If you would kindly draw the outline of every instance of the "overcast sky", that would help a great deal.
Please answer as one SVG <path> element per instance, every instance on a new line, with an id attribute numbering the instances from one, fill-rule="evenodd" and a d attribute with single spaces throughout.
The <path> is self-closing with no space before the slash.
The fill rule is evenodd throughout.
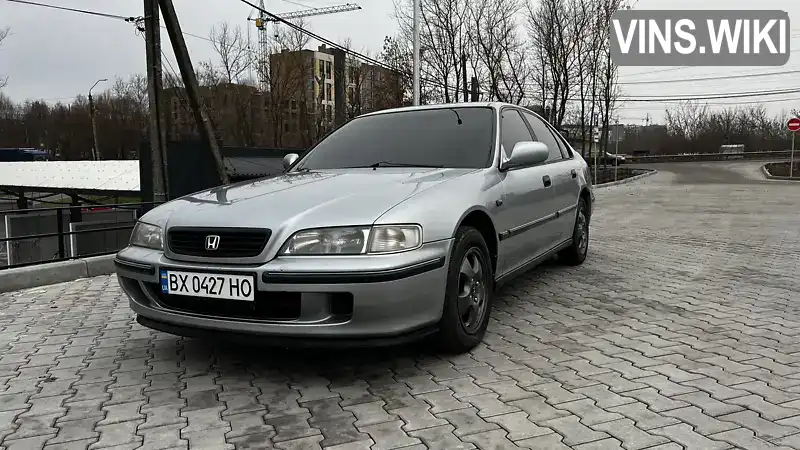
<path id="1" fill-rule="evenodd" d="M 10 77 L 4 92 L 16 101 L 34 98 L 67 101 L 80 93 L 85 93 L 97 79 L 145 72 L 145 55 L 143 38 L 135 34 L 133 25 L 116 20 L 42 8 L 0 0 L 0 27 L 9 26 L 13 32 L 0 48 L 0 73 Z M 677 83 L 623 84 L 633 82 L 800 70 L 800 1 L 794 0 L 698 0 L 639 0 L 636 9 L 748 9 L 779 9 L 787 11 L 792 21 L 792 56 L 787 64 L 781 67 L 704 68 L 622 67 L 620 80 L 625 96 L 720 94 L 796 87 L 800 75 L 792 74 L 748 79 Z M 311 30 L 336 42 L 350 37 L 357 52 L 367 50 L 373 55 L 380 51 L 384 36 L 395 34 L 396 24 L 391 15 L 393 8 L 392 0 L 351 0 L 364 8 L 359 11 L 314 17 L 309 20 Z M 221 20 L 244 27 L 254 25 L 246 20 L 251 11 L 250 7 L 237 0 L 174 0 L 183 31 L 207 37 L 210 27 Z M 129 16 L 142 16 L 142 0 L 39 0 L 40 2 Z M 661 121 L 666 104 L 626 102 L 620 112 L 620 121 L 627 123 L 642 123 L 648 113 L 654 121 Z M 739 104 L 763 100 L 773 114 L 800 106 L 800 93 L 781 96 L 740 99 Z M 316 7 L 348 2 L 331 0 L 267 0 L 266 9 L 275 12 L 286 12 L 304 8 L 298 4 Z M 186 36 L 187 43 L 194 62 L 215 57 L 209 41 Z M 709 100 L 712 106 L 734 103 L 738 100 Z M 164 34 L 164 46 L 171 58 L 167 38 Z"/>

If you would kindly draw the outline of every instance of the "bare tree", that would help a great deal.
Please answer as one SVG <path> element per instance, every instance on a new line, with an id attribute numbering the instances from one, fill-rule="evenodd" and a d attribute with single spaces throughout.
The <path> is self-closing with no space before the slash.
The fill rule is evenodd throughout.
<path id="1" fill-rule="evenodd" d="M 473 0 L 469 7 L 471 26 L 468 31 L 472 49 L 485 72 L 483 80 L 488 89 L 488 100 L 495 100 L 518 104 L 528 95 L 526 87 L 532 79 L 532 72 L 527 53 L 518 35 L 518 25 L 515 20 L 521 7 L 518 0 Z"/>
<path id="2" fill-rule="evenodd" d="M 582 6 L 578 0 L 543 0 L 536 6 L 528 2 L 527 13 L 527 21 L 528 33 L 532 44 L 538 51 L 540 70 L 544 70 L 547 75 L 543 77 L 545 97 L 550 103 L 549 121 L 560 129 L 567 111 L 567 106 L 575 91 L 577 75 L 575 69 L 580 63 L 582 55 L 578 53 L 579 43 L 584 37 L 584 31 L 587 27 L 588 19 L 582 10 Z"/>
<path id="3" fill-rule="evenodd" d="M 220 22 L 212 28 L 209 34 L 209 38 L 218 56 L 222 73 L 224 77 L 224 82 L 231 83 L 239 82 L 243 74 L 248 70 L 250 61 L 249 48 L 249 43 L 240 26 L 231 27 L 227 22 Z"/>
<path id="4" fill-rule="evenodd" d="M 607 151 L 608 139 L 608 133 L 612 114 L 617 105 L 617 101 L 620 95 L 620 91 L 618 83 L 618 67 L 612 60 L 611 55 L 610 30 L 611 16 L 623 6 L 623 0 L 601 0 L 600 5 L 600 12 L 599 16 L 602 27 L 598 26 L 597 32 L 602 36 L 601 43 L 599 84 L 601 88 L 602 102 L 602 108 L 601 112 L 602 122 L 602 136 L 601 140 L 603 147 L 603 151 Z M 605 163 L 606 158 L 602 159 Z"/>
<path id="5" fill-rule="evenodd" d="M 6 27 L 7 28 L 0 28 L 0 45 L 2 45 L 2 43 L 10 34 L 10 28 Z M 8 77 L 3 77 L 1 73 L 0 76 L 0 89 L 1 89 L 6 86 L 8 81 Z"/>
<path id="6" fill-rule="evenodd" d="M 363 74 L 363 63 L 349 52 L 352 48 L 352 41 L 348 37 L 340 45 L 347 50 L 343 72 L 335 74 L 336 78 L 343 78 L 344 80 L 346 105 L 345 110 L 345 120 L 348 121 L 362 114 L 363 110 L 363 83 L 364 79 Z M 365 49 L 359 52 L 369 57 L 369 52 Z"/>
<path id="7" fill-rule="evenodd" d="M 703 125 L 707 122 L 707 105 L 702 105 L 696 101 L 688 101 L 672 109 L 665 110 L 665 122 L 669 133 L 675 136 L 691 140 L 697 137 L 701 133 Z"/>
<path id="8" fill-rule="evenodd" d="M 577 61 L 576 65 L 579 101 L 577 120 L 579 127 L 581 150 L 582 157 L 586 157 L 586 142 L 593 142 L 593 123 L 594 108 L 596 101 L 596 86 L 599 49 L 597 42 L 597 33 L 591 29 L 595 22 L 593 18 L 596 11 L 595 2 L 588 0 L 573 0 L 572 4 L 574 12 L 570 23 L 571 33 L 575 38 L 575 50 Z"/>
<path id="9" fill-rule="evenodd" d="M 469 0 L 421 0 L 420 33 L 420 43 L 422 50 L 421 77 L 428 78 L 432 84 L 436 84 L 439 100 L 446 102 L 456 101 L 463 91 L 461 57 L 469 48 L 469 38 L 467 29 L 469 21 Z M 394 15 L 398 21 L 401 38 L 407 42 L 412 42 L 413 30 L 413 9 L 412 0 L 395 0 L 395 10 Z"/>
<path id="10" fill-rule="evenodd" d="M 268 106 L 273 137 L 272 144 L 278 147 L 293 145 L 298 146 L 309 125 L 308 111 L 311 98 L 308 87 L 304 82 L 314 76 L 310 59 L 304 50 L 311 39 L 304 33 L 287 25 L 276 29 L 276 44 L 275 53 L 268 55 L 269 61 L 256 61 L 256 66 L 262 79 L 268 81 Z M 302 18 L 291 21 L 297 26 L 306 28 L 305 22 Z"/>
<path id="11" fill-rule="evenodd" d="M 413 56 L 411 42 L 403 37 L 392 38 L 387 36 L 384 40 L 383 48 L 378 58 L 393 74 L 390 84 L 394 91 L 390 96 L 396 100 L 396 105 L 410 105 L 412 101 L 412 78 Z M 429 104 L 438 96 L 435 90 L 439 88 L 427 78 L 420 77 L 420 104 Z M 362 73 L 364 81 L 372 78 L 370 74 Z M 372 110 L 380 102 L 373 102 Z"/>

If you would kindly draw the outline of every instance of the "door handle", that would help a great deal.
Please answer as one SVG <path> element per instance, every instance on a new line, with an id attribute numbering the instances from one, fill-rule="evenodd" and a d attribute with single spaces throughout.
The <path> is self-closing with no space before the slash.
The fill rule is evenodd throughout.
<path id="1" fill-rule="evenodd" d="M 544 176 L 543 177 L 544 188 L 550 187 L 552 183 L 550 177 L 546 175 Z"/>
<path id="2" fill-rule="evenodd" d="M 571 176 L 572 178 L 576 178 L 577 177 L 577 173 L 575 169 L 571 169 Z"/>

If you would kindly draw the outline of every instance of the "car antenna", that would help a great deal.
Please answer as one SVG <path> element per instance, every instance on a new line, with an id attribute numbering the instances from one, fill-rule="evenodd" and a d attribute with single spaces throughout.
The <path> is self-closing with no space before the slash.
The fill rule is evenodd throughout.
<path id="1" fill-rule="evenodd" d="M 454 109 L 452 108 L 448 108 L 456 114 L 458 120 L 458 124 L 460 125 L 463 124 L 462 118 L 461 120 L 459 113 Z"/>

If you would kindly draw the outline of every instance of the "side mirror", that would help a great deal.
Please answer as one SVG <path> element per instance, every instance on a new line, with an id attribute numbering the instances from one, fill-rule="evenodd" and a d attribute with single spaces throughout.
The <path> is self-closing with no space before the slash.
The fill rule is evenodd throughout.
<path id="1" fill-rule="evenodd" d="M 540 142 L 524 141 L 519 142 L 515 145 L 509 158 L 501 163 L 500 170 L 504 171 L 514 167 L 539 164 L 547 160 L 549 156 L 549 150 L 546 144 Z"/>
<path id="2" fill-rule="evenodd" d="M 299 155 L 295 153 L 292 153 L 285 155 L 282 161 L 283 166 L 284 170 L 288 169 L 290 167 L 299 159 Z"/>

